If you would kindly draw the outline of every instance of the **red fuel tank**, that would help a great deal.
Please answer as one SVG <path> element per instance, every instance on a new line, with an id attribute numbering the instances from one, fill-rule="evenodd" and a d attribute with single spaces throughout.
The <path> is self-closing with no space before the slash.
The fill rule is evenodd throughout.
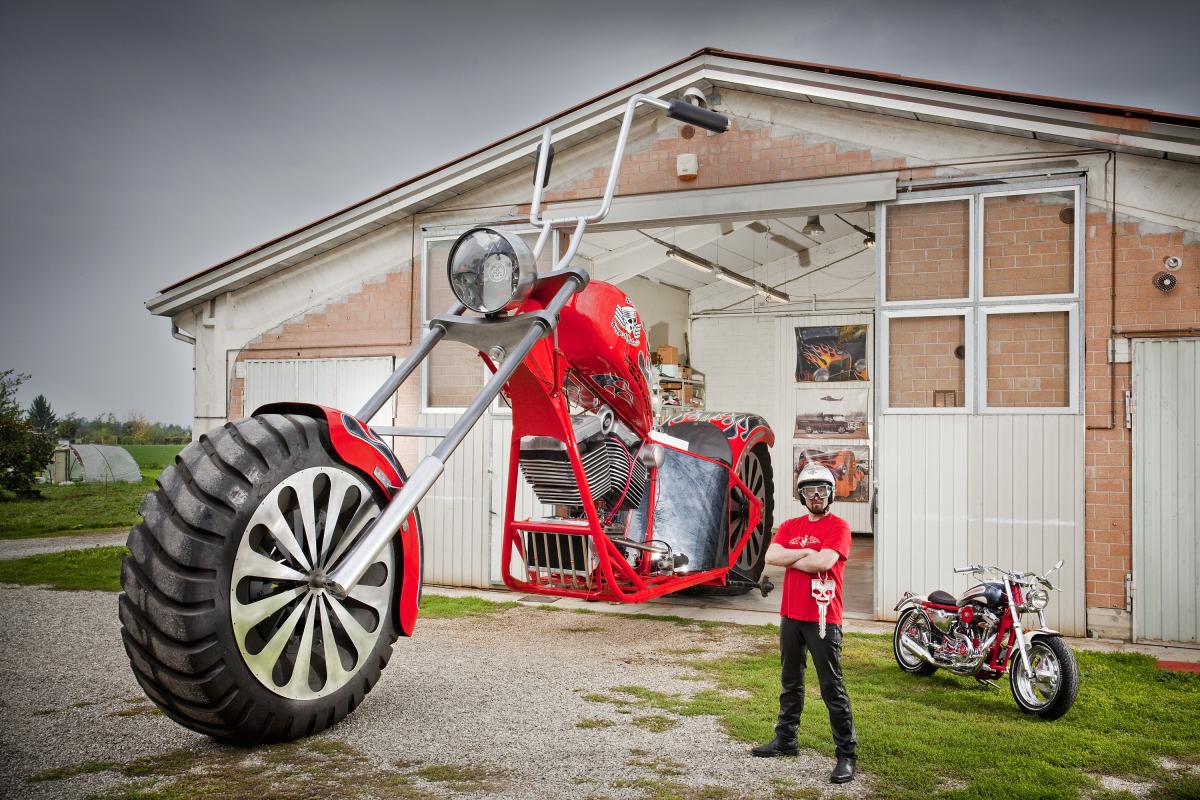
<path id="1" fill-rule="evenodd" d="M 558 348 L 575 371 L 620 416 L 644 435 L 654 427 L 650 385 L 653 379 L 647 337 L 638 312 L 625 292 L 610 284 L 593 280 L 562 311 L 557 332 Z"/>

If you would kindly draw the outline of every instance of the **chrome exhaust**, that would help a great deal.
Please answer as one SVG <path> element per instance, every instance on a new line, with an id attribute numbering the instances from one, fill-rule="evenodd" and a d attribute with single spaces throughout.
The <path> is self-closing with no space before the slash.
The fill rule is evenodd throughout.
<path id="1" fill-rule="evenodd" d="M 911 654 L 919 658 L 928 664 L 939 667 L 943 666 L 936 661 L 926 648 L 917 643 L 904 634 L 900 634 L 900 643 L 903 648 Z"/>

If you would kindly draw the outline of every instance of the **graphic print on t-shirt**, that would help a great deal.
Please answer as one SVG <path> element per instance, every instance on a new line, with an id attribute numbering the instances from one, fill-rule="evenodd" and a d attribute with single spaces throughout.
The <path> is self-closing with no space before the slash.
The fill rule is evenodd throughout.
<path id="1" fill-rule="evenodd" d="M 831 569 L 823 575 L 835 581 L 836 591 L 827 609 L 826 623 L 838 625 L 842 624 L 842 581 L 845 564 L 851 549 L 851 535 L 849 525 L 835 514 L 827 514 L 819 520 L 813 522 L 807 515 L 785 521 L 777 531 L 772 542 L 789 549 L 836 550 L 841 556 Z M 796 620 L 812 622 L 819 622 L 819 607 L 812 595 L 812 580 L 814 576 L 799 569 L 789 568 L 785 570 L 784 590 L 780 615 Z"/>

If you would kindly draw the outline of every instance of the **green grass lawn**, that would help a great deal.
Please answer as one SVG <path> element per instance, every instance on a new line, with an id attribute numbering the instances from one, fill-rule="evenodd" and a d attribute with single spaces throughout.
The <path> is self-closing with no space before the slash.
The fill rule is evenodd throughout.
<path id="1" fill-rule="evenodd" d="M 15 539 L 107 529 L 131 527 L 139 518 L 138 511 L 144 496 L 155 488 L 154 478 L 160 470 L 143 470 L 141 483 L 80 484 L 39 486 L 43 497 L 38 500 L 0 499 L 0 539 Z"/>
<path id="2" fill-rule="evenodd" d="M 150 444 L 146 445 L 122 445 L 133 457 L 141 469 L 158 471 L 173 463 L 175 456 L 183 449 L 183 445 L 169 444 Z"/>
<path id="3" fill-rule="evenodd" d="M 129 528 L 139 520 L 138 510 L 145 495 L 155 488 L 154 480 L 182 449 L 182 445 L 130 445 L 125 448 L 130 451 L 141 469 L 142 481 L 137 484 L 128 483 L 52 485 L 40 485 L 41 500 L 17 500 L 7 495 L 0 495 L 0 539 L 14 539 L 112 529 Z"/>
<path id="4" fill-rule="evenodd" d="M 1149 798 L 1200 798 L 1200 775 L 1165 775 L 1158 761 L 1164 757 L 1200 766 L 1200 675 L 1160 671 L 1148 655 L 1078 652 L 1082 686 L 1075 706 L 1061 719 L 1047 723 L 1018 711 L 1003 680 L 998 690 L 941 672 L 923 679 L 901 672 L 894 663 L 889 636 L 848 634 L 844 643 L 844 671 L 858 729 L 860 770 L 874 783 L 874 796 L 894 800 L 991 800 L 1006 798 L 1133 800 L 1132 794 L 1102 790 L 1097 781 L 1103 774 L 1155 785 Z M 714 660 L 698 659 L 694 650 L 678 652 L 680 669 L 708 678 L 716 687 L 688 696 L 665 694 L 648 687 L 622 686 L 584 697 L 668 722 L 675 716 L 715 716 L 740 747 L 770 739 L 778 707 L 779 673 L 776 627 L 709 626 L 752 633 L 752 643 L 740 652 Z M 58 588 L 118 591 L 119 562 L 127 550 L 114 546 L 0 562 L 0 583 L 49 584 Z M 801 746 L 833 756 L 827 717 L 812 670 L 798 739 Z M 514 604 L 425 594 L 421 615 L 430 618 L 509 612 Z M 780 776 L 787 776 L 787 760 L 780 760 Z M 539 613 L 533 609 L 520 609 L 515 613 Z"/>

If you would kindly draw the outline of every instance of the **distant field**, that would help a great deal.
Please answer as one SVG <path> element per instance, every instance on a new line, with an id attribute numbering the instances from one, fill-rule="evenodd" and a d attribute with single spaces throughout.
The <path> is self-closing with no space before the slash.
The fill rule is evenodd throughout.
<path id="1" fill-rule="evenodd" d="M 121 445 L 131 454 L 142 470 L 160 470 L 173 463 L 175 456 L 183 449 L 184 445 L 164 444 L 153 444 L 149 445 Z"/>

